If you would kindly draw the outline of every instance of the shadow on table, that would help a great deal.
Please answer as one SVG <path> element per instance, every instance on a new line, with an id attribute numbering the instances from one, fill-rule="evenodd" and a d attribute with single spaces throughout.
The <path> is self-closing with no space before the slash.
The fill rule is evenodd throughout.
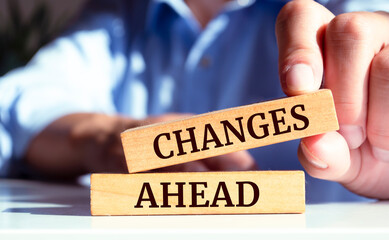
<path id="1" fill-rule="evenodd" d="M 53 215 L 76 216 L 90 216 L 90 191 L 88 187 L 71 184 L 54 184 L 39 182 L 14 180 L 5 186 L 0 187 L 0 199 L 3 199 L 11 205 L 2 212 L 27 213 L 41 215 Z"/>

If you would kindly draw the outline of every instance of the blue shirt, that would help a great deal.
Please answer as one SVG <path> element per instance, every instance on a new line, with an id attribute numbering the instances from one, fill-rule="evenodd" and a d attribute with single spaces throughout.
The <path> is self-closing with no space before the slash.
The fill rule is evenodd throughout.
<path id="1" fill-rule="evenodd" d="M 201 113 L 248 104 L 284 96 L 279 83 L 277 65 L 277 48 L 274 30 L 275 19 L 285 1 L 258 0 L 236 1 L 231 2 L 202 30 L 183 0 L 159 0 L 146 5 L 147 1 L 105 1 L 93 2 L 76 25 L 61 37 L 39 51 L 26 67 L 14 70 L 0 80 L 0 176 L 11 176 L 17 174 L 23 164 L 20 160 L 23 156 L 30 140 L 51 122 L 64 115 L 77 112 L 99 112 L 109 114 L 121 114 L 138 118 L 170 112 Z M 250 150 L 262 170 L 302 169 L 296 154 L 298 140 Z M 307 202 L 330 201 L 340 201 L 361 199 L 336 183 L 315 179 L 307 176 Z M 385 1 L 321 1 L 331 10 L 336 13 L 353 10 L 389 9 Z"/>

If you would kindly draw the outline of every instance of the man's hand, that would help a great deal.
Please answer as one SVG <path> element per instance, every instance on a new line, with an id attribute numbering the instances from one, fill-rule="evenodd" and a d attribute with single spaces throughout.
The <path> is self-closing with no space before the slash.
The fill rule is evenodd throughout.
<path id="1" fill-rule="evenodd" d="M 57 120 L 52 123 L 33 139 L 28 148 L 26 155 L 26 160 L 28 164 L 46 176 L 54 178 L 67 178 L 90 172 L 128 173 L 120 138 L 120 133 L 126 129 L 161 122 L 169 121 L 189 116 L 186 114 L 169 114 L 137 120 L 121 116 L 112 116 L 103 114 L 89 113 L 79 113 L 65 116 Z M 199 161 L 192 162 L 155 170 L 152 172 L 165 171 L 205 171 L 212 170 L 217 171 L 250 170 L 255 169 L 255 161 L 248 152 L 242 151 Z"/>
<path id="2" fill-rule="evenodd" d="M 279 49 L 279 66 L 281 83 L 286 94 L 291 95 L 301 94 L 319 89 L 322 84 L 323 74 L 325 78 L 324 87 L 332 90 L 340 126 L 339 131 L 306 138 L 301 141 L 298 153 L 300 161 L 309 174 L 315 177 L 339 182 L 355 193 L 369 197 L 384 199 L 389 199 L 389 64 L 389 14 L 384 12 L 361 12 L 349 13 L 335 16 L 321 5 L 309 0 L 299 0 L 287 3 L 279 14 L 276 25 L 277 38 Z"/>

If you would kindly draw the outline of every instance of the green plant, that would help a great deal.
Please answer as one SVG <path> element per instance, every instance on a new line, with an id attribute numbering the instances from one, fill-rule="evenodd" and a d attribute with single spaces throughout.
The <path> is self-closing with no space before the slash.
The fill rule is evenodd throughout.
<path id="1" fill-rule="evenodd" d="M 9 19 L 8 21 L 0 16 L 0 77 L 10 70 L 17 67 L 25 65 L 32 57 L 37 52 L 39 48 L 52 40 L 65 25 L 68 20 L 65 13 L 54 22 L 50 22 L 50 18 L 49 7 L 45 3 L 41 1 L 37 3 L 27 21 L 22 21 L 20 7 L 17 0 L 7 0 L 6 4 L 9 15 Z"/>

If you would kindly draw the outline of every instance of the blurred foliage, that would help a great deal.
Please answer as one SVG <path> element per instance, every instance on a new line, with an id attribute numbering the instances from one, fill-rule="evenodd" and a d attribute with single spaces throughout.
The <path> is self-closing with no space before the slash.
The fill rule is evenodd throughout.
<path id="1" fill-rule="evenodd" d="M 6 4 L 9 17 L 8 21 L 0 17 L 0 77 L 10 70 L 17 67 L 24 66 L 38 50 L 42 46 L 51 41 L 63 28 L 69 19 L 66 13 L 59 17 L 57 17 L 55 21 L 51 19 L 48 5 L 43 2 L 40 2 L 35 5 L 29 18 L 24 22 L 18 0 L 7 0 Z"/>

